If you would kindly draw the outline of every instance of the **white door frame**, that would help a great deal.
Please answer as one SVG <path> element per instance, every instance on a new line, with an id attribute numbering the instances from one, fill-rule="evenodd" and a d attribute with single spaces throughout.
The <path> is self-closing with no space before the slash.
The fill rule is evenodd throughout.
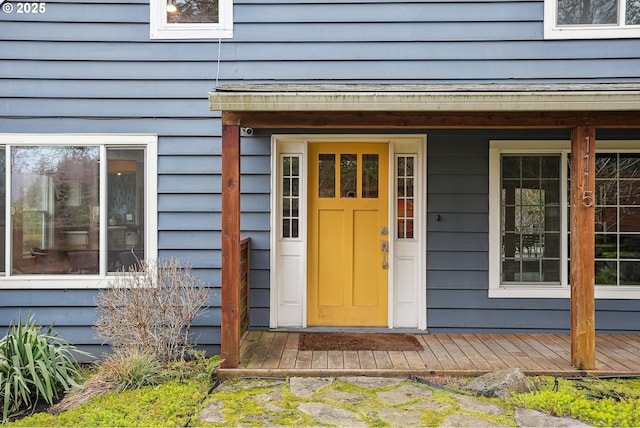
<path id="1" fill-rule="evenodd" d="M 380 134 L 330 134 L 285 134 L 273 135 L 271 140 L 270 255 L 270 328 L 307 328 L 307 230 L 308 144 L 324 142 L 341 142 L 350 143 L 367 142 L 387 144 L 389 148 L 389 248 L 388 327 L 426 330 L 426 135 Z M 414 237 L 410 239 L 397 239 L 396 222 L 396 165 L 398 156 L 415 158 L 414 192 Z M 297 160 L 299 166 L 298 177 L 299 201 L 297 236 L 282 238 L 282 163 L 284 157 Z M 395 269 L 400 264 L 405 269 Z"/>

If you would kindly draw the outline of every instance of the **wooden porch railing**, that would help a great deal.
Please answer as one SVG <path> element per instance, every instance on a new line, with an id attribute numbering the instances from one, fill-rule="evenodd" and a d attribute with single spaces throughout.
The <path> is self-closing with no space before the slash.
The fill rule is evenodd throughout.
<path id="1" fill-rule="evenodd" d="M 240 293 L 239 312 L 240 338 L 248 330 L 249 324 L 249 305 L 250 283 L 250 237 L 246 237 L 240 239 Z"/>

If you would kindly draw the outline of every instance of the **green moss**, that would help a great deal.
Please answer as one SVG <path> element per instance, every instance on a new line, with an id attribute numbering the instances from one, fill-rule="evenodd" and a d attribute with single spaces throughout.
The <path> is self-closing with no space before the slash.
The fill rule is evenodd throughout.
<path id="1" fill-rule="evenodd" d="M 118 393 L 109 393 L 96 398 L 85 404 L 75 409 L 67 411 L 56 416 L 42 413 L 31 416 L 11 424 L 8 426 L 169 426 L 184 426 L 194 412 L 199 409 L 198 404 L 207 390 L 206 385 L 192 380 L 184 382 L 174 380 L 157 386 L 150 386 Z"/>
<path id="2" fill-rule="evenodd" d="M 538 391 L 527 394 L 520 394 L 513 397 L 511 401 L 513 405 L 538 410 L 556 416 L 566 416 L 578 419 L 595 426 L 640 426 L 640 379 L 613 379 L 605 381 L 594 378 L 589 378 L 574 380 L 558 379 L 557 389 L 552 378 L 542 378 L 539 382 L 541 386 Z"/>

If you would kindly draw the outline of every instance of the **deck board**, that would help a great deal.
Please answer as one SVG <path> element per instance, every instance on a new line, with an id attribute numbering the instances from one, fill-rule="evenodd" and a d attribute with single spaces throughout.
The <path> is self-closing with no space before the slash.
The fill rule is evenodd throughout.
<path id="1" fill-rule="evenodd" d="M 491 349 L 493 353 L 497 356 L 502 363 L 504 368 L 520 367 L 520 363 L 514 356 L 507 352 L 505 350 L 498 342 L 488 335 L 483 335 L 481 339 L 477 334 L 475 340 L 482 343 L 485 347 Z"/>
<path id="2" fill-rule="evenodd" d="M 294 368 L 297 356 L 298 351 L 298 347 L 299 333 L 287 333 L 287 339 L 283 353 L 280 361 L 278 367 L 281 368 Z"/>
<path id="3" fill-rule="evenodd" d="M 570 366 L 571 341 L 568 334 L 415 334 L 417 339 L 424 349 L 407 351 L 394 350 L 388 351 L 373 350 L 343 351 L 336 350 L 302 351 L 298 350 L 299 332 L 249 331 L 244 337 L 240 352 L 240 363 L 237 369 L 220 369 L 220 373 L 225 376 L 260 375 L 305 376 L 358 375 L 393 376 L 441 374 L 472 375 L 518 366 L 527 374 L 584 375 L 585 371 Z M 607 335 L 599 334 L 596 338 L 596 354 L 597 370 L 587 372 L 594 375 L 602 374 L 640 375 L 640 335 Z"/>
<path id="4" fill-rule="evenodd" d="M 262 367 L 267 368 L 277 368 L 281 360 L 286 345 L 287 335 L 282 335 L 278 334 L 273 337 L 266 356 L 262 364 Z"/>

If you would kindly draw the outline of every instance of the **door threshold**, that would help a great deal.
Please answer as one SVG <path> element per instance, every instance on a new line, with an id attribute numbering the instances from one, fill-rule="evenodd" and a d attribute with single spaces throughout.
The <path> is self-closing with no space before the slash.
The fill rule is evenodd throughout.
<path id="1" fill-rule="evenodd" d="M 399 334 L 403 333 L 420 334 L 428 334 L 427 330 L 422 330 L 415 328 L 392 328 L 380 326 L 381 327 L 363 327 L 357 326 L 353 327 L 339 326 L 313 326 L 305 328 L 299 327 L 289 327 L 269 328 L 268 331 L 279 332 L 304 333 L 376 333 Z"/>

